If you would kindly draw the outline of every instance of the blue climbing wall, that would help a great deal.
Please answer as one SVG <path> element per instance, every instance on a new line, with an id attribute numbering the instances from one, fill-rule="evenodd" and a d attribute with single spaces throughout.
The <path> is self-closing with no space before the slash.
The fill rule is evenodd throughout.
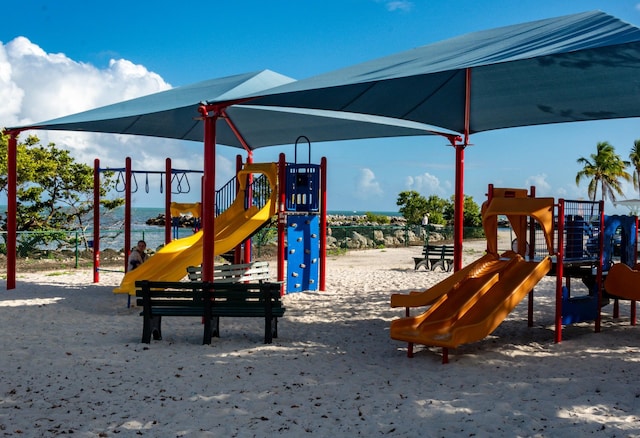
<path id="1" fill-rule="evenodd" d="M 287 292 L 314 291 L 318 289 L 319 261 L 319 217 L 316 215 L 289 215 L 287 218 L 287 275 L 286 288 Z"/>

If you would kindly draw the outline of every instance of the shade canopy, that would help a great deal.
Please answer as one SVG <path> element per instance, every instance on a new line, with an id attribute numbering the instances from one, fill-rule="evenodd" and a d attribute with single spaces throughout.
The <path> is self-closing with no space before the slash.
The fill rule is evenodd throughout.
<path id="1" fill-rule="evenodd" d="M 454 270 L 462 269 L 464 149 L 473 133 L 504 128 L 567 122 L 633 117 L 640 116 L 640 29 L 604 13 L 595 11 L 475 32 L 281 86 L 264 93 L 257 93 L 251 103 L 256 105 L 310 108 L 371 114 L 430 124 L 461 133 L 462 141 L 451 141 L 456 148 L 456 171 L 454 217 Z"/>
<path id="2" fill-rule="evenodd" d="M 261 147 L 296 143 L 301 135 L 311 142 L 387 137 L 416 136 L 438 134 L 453 138 L 458 135 L 411 121 L 389 119 L 373 115 L 300 108 L 258 107 L 245 105 L 248 96 L 294 80 L 267 70 L 258 73 L 249 73 L 212 80 L 170 90 L 48 121 L 7 129 L 11 134 L 8 150 L 8 236 L 7 253 L 12 254 L 7 264 L 7 289 L 15 288 L 16 214 L 16 138 L 18 132 L 30 129 L 81 131 L 139 135 L 200 141 L 204 143 L 202 196 L 203 202 L 202 220 L 203 236 L 202 256 L 203 280 L 213 281 L 215 186 L 215 146 L 220 144 L 242 148 L 248 151 Z M 320 284 L 322 289 L 324 280 L 321 275 Z"/>
<path id="3" fill-rule="evenodd" d="M 421 122 L 468 134 L 502 128 L 565 122 L 632 117 L 640 116 L 638 79 L 640 75 L 640 29 L 602 12 L 586 12 L 561 17 L 475 32 L 281 86 L 255 100 L 252 104 L 312 108 L 372 114 Z"/>
<path id="4" fill-rule="evenodd" d="M 290 78 L 268 70 L 249 73 L 205 81 L 47 121 L 8 129 L 13 130 L 35 129 L 97 132 L 138 135 L 200 141 L 204 141 L 204 130 L 198 108 L 203 101 L 223 102 L 224 114 L 218 120 L 216 128 L 216 143 L 230 146 L 254 149 L 260 147 L 294 143 L 299 135 L 305 135 L 311 142 L 351 139 L 426 135 L 432 134 L 436 128 L 405 120 L 394 120 L 370 115 L 297 108 L 259 107 L 249 105 L 231 104 L 243 101 L 248 95 L 294 81 Z M 238 131 L 243 140 L 233 131 L 232 126 Z"/>
<path id="5" fill-rule="evenodd" d="M 637 215 L 640 210 L 640 199 L 627 199 L 625 200 L 619 200 L 613 201 L 613 205 L 617 207 L 618 206 L 624 206 L 628 208 L 630 212 L 630 214 Z"/>

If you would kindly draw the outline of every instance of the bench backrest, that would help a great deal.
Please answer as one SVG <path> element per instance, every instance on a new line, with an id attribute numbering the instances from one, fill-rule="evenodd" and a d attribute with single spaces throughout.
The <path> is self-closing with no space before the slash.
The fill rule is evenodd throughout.
<path id="1" fill-rule="evenodd" d="M 248 302 L 253 301 L 257 303 L 270 299 L 273 303 L 280 304 L 280 296 L 281 284 L 268 282 L 252 283 L 235 283 L 221 284 L 209 282 L 163 282 L 143 280 L 135 282 L 136 294 L 140 301 L 139 305 L 190 307 L 202 307 L 206 297 L 211 301 L 213 306 L 225 302 L 239 301 Z"/>
<path id="2" fill-rule="evenodd" d="M 269 264 L 266 260 L 243 264 L 230 264 L 214 265 L 214 276 L 213 281 L 216 283 L 235 283 L 265 280 L 269 280 L 270 276 L 269 271 Z M 198 282 L 202 280 L 202 270 L 201 266 L 188 266 L 187 271 L 189 280 Z"/>
<path id="3" fill-rule="evenodd" d="M 452 257 L 454 253 L 454 245 L 433 245 L 429 244 L 424 246 L 423 250 L 423 254 L 427 256 L 435 256 L 448 257 Z"/>

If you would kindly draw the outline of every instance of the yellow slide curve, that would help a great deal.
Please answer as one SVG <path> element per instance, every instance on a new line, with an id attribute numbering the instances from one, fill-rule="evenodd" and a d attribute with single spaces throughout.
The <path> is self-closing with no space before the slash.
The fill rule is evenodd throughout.
<path id="1" fill-rule="evenodd" d="M 493 254 L 487 254 L 426 291 L 407 295 L 392 294 L 391 303 L 392 307 L 410 307 L 432 305 L 427 311 L 420 315 L 407 317 L 392 321 L 390 331 L 391 339 L 426 345 L 453 348 L 463 344 L 479 341 L 491 333 L 550 270 L 553 265 L 549 256 L 539 261 L 527 262 L 519 254 L 509 251 L 500 256 Z"/>
<path id="2" fill-rule="evenodd" d="M 215 218 L 214 228 L 215 232 L 214 255 L 220 255 L 233 249 L 256 231 L 276 213 L 278 196 L 277 183 L 277 163 L 258 163 L 248 164 L 238 173 L 238 180 L 241 186 L 236 199 L 230 207 Z M 125 274 L 120 286 L 114 289 L 114 293 L 127 293 L 135 296 L 135 281 L 142 280 L 165 281 L 178 281 L 187 275 L 186 267 L 196 265 L 201 265 L 202 260 L 203 234 L 201 230 L 191 236 L 172 241 L 163 247 L 144 263 L 137 268 Z M 246 178 L 242 177 L 254 173 L 264 173 L 268 179 L 271 187 L 271 196 L 262 209 L 255 206 L 245 210 L 244 205 Z"/>

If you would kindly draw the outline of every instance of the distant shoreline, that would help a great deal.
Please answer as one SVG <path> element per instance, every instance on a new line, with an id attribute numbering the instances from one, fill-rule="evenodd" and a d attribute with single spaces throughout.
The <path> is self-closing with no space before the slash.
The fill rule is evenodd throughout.
<path id="1" fill-rule="evenodd" d="M 331 213 L 327 214 L 327 223 L 331 226 L 348 226 L 359 225 L 363 226 L 370 225 L 385 225 L 406 226 L 406 219 L 401 216 L 392 216 L 384 214 L 378 214 L 370 212 L 375 215 L 387 218 L 387 222 L 383 224 L 378 223 L 367 220 L 367 215 L 363 213 L 362 215 L 356 214 L 335 214 Z M 146 225 L 153 226 L 157 226 L 161 227 L 165 225 L 165 216 L 164 212 L 162 212 L 153 217 L 148 218 L 145 222 Z M 194 226 L 193 216 L 181 216 L 179 222 L 179 228 L 190 228 Z"/>

